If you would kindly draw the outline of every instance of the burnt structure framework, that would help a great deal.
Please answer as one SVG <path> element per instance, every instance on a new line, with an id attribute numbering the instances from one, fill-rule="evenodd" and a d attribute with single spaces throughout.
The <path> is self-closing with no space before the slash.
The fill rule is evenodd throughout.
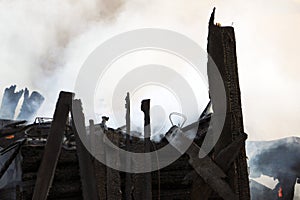
<path id="1" fill-rule="evenodd" d="M 78 113 L 72 113 L 72 120 L 76 115 L 82 123 L 75 127 L 81 131 L 85 131 L 84 117 L 81 106 L 80 100 L 73 100 L 73 94 L 61 91 L 46 145 L 38 146 L 25 145 L 19 150 L 23 156 L 22 169 L 23 167 L 22 184 L 16 184 L 12 189 L 0 191 L 0 195 L 12 191 L 17 194 L 15 199 L 34 199 L 38 200 L 51 199 L 119 200 L 117 199 L 135 200 L 139 199 L 182 200 L 211 199 L 250 200 L 249 185 L 245 149 L 246 134 L 244 134 L 238 77 L 234 31 L 232 27 L 221 27 L 214 24 L 214 10 L 209 23 L 208 52 L 215 62 L 224 81 L 227 97 L 227 111 L 224 129 L 214 151 L 204 158 L 199 160 L 197 145 L 201 146 L 205 134 L 209 134 L 208 128 L 210 120 L 210 114 L 204 113 L 198 124 L 197 136 L 188 151 L 172 164 L 160 170 L 143 174 L 133 174 L 120 172 L 106 166 L 93 158 L 82 144 L 76 129 L 72 129 L 75 140 L 76 149 L 70 150 L 61 150 L 66 124 L 72 103 Z M 140 152 L 154 151 L 168 144 L 168 140 L 164 137 L 160 143 L 155 143 L 148 140 L 142 140 L 126 137 L 116 130 L 110 129 L 99 135 L 101 127 L 90 120 L 89 132 L 84 139 L 91 144 L 92 150 L 103 154 L 107 161 L 116 163 L 124 162 L 119 156 L 118 152 L 114 152 L 114 156 L 105 156 L 105 152 L 110 151 L 103 140 L 104 135 L 117 146 L 126 150 L 134 152 Z M 213 83 L 214 77 L 208 64 L 208 73 L 212 106 L 215 112 L 218 108 L 218 101 L 225 99 L 218 99 Z M 145 126 L 150 124 L 149 104 L 150 100 L 142 101 L 141 108 L 145 115 Z M 130 101 L 128 95 L 126 101 L 127 114 L 125 119 L 130 122 Z M 130 158 L 126 160 L 128 165 L 139 165 L 136 161 Z M 181 128 L 175 126 L 170 129 L 177 129 L 183 132 L 190 126 Z M 145 127 L 146 132 L 150 135 L 150 127 Z M 130 132 L 129 124 L 127 124 L 127 132 Z"/>
<path id="2" fill-rule="evenodd" d="M 226 92 L 227 109 L 224 127 L 218 142 L 215 147 L 215 153 L 217 154 L 239 136 L 244 132 L 242 111 L 238 72 L 237 64 L 236 45 L 235 36 L 233 27 L 223 27 L 214 24 L 215 9 L 214 9 L 209 22 L 209 31 L 207 51 L 217 66 L 223 80 Z M 239 199 L 242 200 L 250 199 L 250 195 L 247 163 L 246 158 L 245 143 L 238 156 L 228 173 L 231 187 L 234 189 L 235 193 L 239 194 Z M 208 74 L 210 95 L 214 95 L 214 90 L 218 90 L 214 86 L 213 80 L 215 75 L 211 73 L 210 66 L 208 66 Z M 217 112 L 218 107 L 214 107 L 214 105 L 219 105 L 218 101 L 222 101 L 224 99 L 219 99 L 216 93 L 215 96 L 211 96 L 212 105 L 214 110 Z"/>

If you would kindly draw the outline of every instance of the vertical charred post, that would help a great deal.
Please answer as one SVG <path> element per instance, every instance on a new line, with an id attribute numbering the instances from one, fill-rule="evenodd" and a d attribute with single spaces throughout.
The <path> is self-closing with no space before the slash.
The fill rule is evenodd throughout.
<path id="1" fill-rule="evenodd" d="M 145 147 L 145 152 L 150 152 L 150 147 L 151 143 L 150 138 L 151 134 L 150 121 L 150 99 L 145 99 L 147 100 L 143 100 L 141 105 L 141 109 L 144 113 L 144 129 Z M 147 200 L 151 200 L 152 198 L 152 184 L 151 173 L 145 173 L 145 178 L 144 195 L 144 199 Z M 151 162 L 152 161 L 146 160 L 145 164 L 151 164 Z M 144 159 L 149 159 L 147 158 L 146 158 Z"/>
<path id="2" fill-rule="evenodd" d="M 150 127 L 150 99 L 145 99 L 147 100 L 143 100 L 141 105 L 141 109 L 144 113 L 144 133 L 145 141 L 151 141 L 150 140 L 150 136 L 151 132 Z M 148 145 L 147 142 L 146 142 L 146 146 Z"/>
<path id="3" fill-rule="evenodd" d="M 223 27 L 214 24 L 215 9 L 214 9 L 209 22 L 209 30 L 207 52 L 217 66 L 224 83 L 226 94 L 226 101 L 227 109 L 224 127 L 218 142 L 215 147 L 215 154 L 217 154 L 232 142 L 236 137 L 244 132 L 243 123 L 239 82 L 238 74 L 236 50 L 236 45 L 234 29 L 233 27 Z M 240 200 L 250 200 L 249 182 L 246 158 L 245 147 L 243 147 L 234 163 L 231 167 L 228 173 L 229 181 L 232 188 L 239 196 Z M 209 61 L 208 66 L 208 74 L 210 95 L 214 112 L 218 111 L 219 101 L 224 101 L 224 99 L 219 99 L 216 93 L 217 90 L 214 86 L 214 82 L 215 76 L 212 72 L 211 64 Z"/>
<path id="4" fill-rule="evenodd" d="M 126 103 L 125 105 L 126 111 L 126 150 L 129 151 L 130 151 L 130 140 L 131 142 L 130 133 L 131 130 L 130 125 L 130 97 L 128 92 L 127 95 L 125 99 Z M 129 200 L 131 200 L 132 192 L 132 178 L 130 173 L 126 173 L 126 175 L 125 180 L 126 178 L 125 185 L 125 198 Z M 125 162 L 126 162 L 126 166 L 128 171 L 131 169 L 131 159 L 132 158 L 128 157 Z"/>
<path id="5" fill-rule="evenodd" d="M 100 199 L 98 197 L 96 184 L 95 175 L 93 164 L 92 157 L 89 153 L 84 144 L 88 144 L 89 140 L 87 137 L 85 122 L 85 117 L 83 113 L 83 110 L 81 100 L 75 99 L 72 104 L 73 109 L 72 110 L 72 117 L 73 123 L 72 121 L 74 132 L 75 130 L 75 136 L 77 153 L 79 164 L 80 171 L 81 181 L 83 196 L 84 200 L 94 199 L 96 200 Z"/>

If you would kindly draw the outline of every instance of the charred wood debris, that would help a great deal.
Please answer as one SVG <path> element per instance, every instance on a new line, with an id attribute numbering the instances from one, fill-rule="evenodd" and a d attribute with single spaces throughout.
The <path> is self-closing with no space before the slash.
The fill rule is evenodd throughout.
<path id="1" fill-rule="evenodd" d="M 132 200 L 149 199 L 170 200 L 207 199 L 250 200 L 250 185 L 255 194 L 251 199 L 292 199 L 290 188 L 284 185 L 280 185 L 273 190 L 266 188 L 253 180 L 249 185 L 248 167 L 245 146 L 247 136 L 244 132 L 237 64 L 235 36 L 233 27 L 224 27 L 214 24 L 214 10 L 210 18 L 207 50 L 217 66 L 223 79 L 227 95 L 227 110 L 225 122 L 221 136 L 212 152 L 202 159 L 198 157 L 199 147 L 202 143 L 205 136 L 209 133 L 208 128 L 212 113 L 208 111 L 211 106 L 214 111 L 218 100 L 214 94 L 213 78 L 208 66 L 209 87 L 211 100 L 199 118 L 199 121 L 185 127 L 172 126 L 169 132 L 175 129 L 184 132 L 192 128 L 198 131 L 192 144 L 186 152 L 172 164 L 162 169 L 152 172 L 142 174 L 126 173 L 115 170 L 106 166 L 93 157 L 84 146 L 74 126 L 72 105 L 77 107 L 81 130 L 87 130 L 80 100 L 74 98 L 74 94 L 67 92 L 61 92 L 58 99 L 53 119 L 45 118 L 37 118 L 33 124 L 29 124 L 24 120 L 33 116 L 44 100 L 40 93 L 34 92 L 30 95 L 27 89 L 15 92 L 16 85 L 6 89 L 0 110 L 1 123 L 0 134 L 1 157 L 0 182 L 0 200 L 15 200 L 31 199 L 35 200 L 54 199 L 116 200 L 121 199 Z M 126 129 L 113 129 L 106 126 L 106 122 L 110 118 L 103 116 L 101 124 L 95 124 L 93 120 L 89 120 L 88 131 L 85 140 L 90 142 L 95 151 L 105 153 L 106 149 L 100 144 L 94 144 L 95 136 L 99 134 L 99 129 L 112 142 L 120 148 L 132 152 L 147 152 L 154 151 L 163 147 L 169 143 L 166 137 L 159 142 L 154 142 L 149 139 L 142 140 L 124 133 L 130 133 L 130 98 L 128 93 L 125 100 L 126 116 Z M 271 171 L 269 175 L 279 179 L 280 184 L 293 185 L 300 174 L 299 172 L 289 174 L 289 169 L 284 169 L 275 175 Z M 148 125 L 150 121 L 150 98 L 141 102 L 141 109 L 145 117 L 145 133 L 150 137 L 151 131 Z M 24 93 L 24 100 L 21 111 L 16 120 L 13 120 L 18 102 Z M 255 166 L 261 166 L 259 174 L 265 174 L 263 166 L 264 159 L 249 162 Z M 113 157 L 113 162 L 121 162 L 117 153 Z M 278 196 L 278 189 L 283 190 L 282 197 Z M 125 164 L 130 165 L 132 161 L 128 157 Z"/>

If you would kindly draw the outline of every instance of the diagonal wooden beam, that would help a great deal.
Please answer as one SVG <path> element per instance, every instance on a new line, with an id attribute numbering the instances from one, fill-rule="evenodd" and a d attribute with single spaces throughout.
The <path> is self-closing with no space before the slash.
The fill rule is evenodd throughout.
<path id="1" fill-rule="evenodd" d="M 188 150 L 187 153 L 190 157 L 189 161 L 193 168 L 210 187 L 211 188 L 216 192 L 225 200 L 233 200 L 238 199 L 236 195 L 232 190 L 228 183 L 225 181 L 226 175 L 223 171 L 211 158 L 207 156 L 201 159 L 197 155 L 196 157 L 194 153 L 197 149 L 199 153 L 199 147 L 194 144 L 194 142 Z"/>
<path id="2" fill-rule="evenodd" d="M 57 102 L 52 124 L 51 126 L 50 133 L 48 136 L 47 141 L 44 152 L 44 153 L 38 172 L 32 200 L 44 200 L 47 198 L 53 179 L 58 160 L 60 153 L 62 145 L 65 128 L 70 108 L 72 104 L 73 94 L 68 92 L 60 92 L 59 98 Z"/>
<path id="3" fill-rule="evenodd" d="M 233 191 L 230 186 L 225 180 L 227 176 L 225 172 L 208 156 L 200 159 L 199 154 L 200 147 L 196 143 L 192 142 L 190 138 L 186 137 L 183 131 L 178 127 L 177 130 L 171 132 L 166 135 L 166 137 L 170 144 L 174 146 L 179 152 L 188 154 L 190 158 L 189 162 L 197 173 L 205 183 L 204 186 L 207 185 L 220 195 L 223 199 L 228 200 L 233 200 L 237 199 L 237 195 Z M 186 151 L 185 150 L 187 144 L 191 144 Z"/>
<path id="4" fill-rule="evenodd" d="M 226 173 L 230 168 L 230 167 L 239 154 L 240 150 L 244 145 L 244 143 L 247 138 L 247 134 L 243 133 L 238 136 L 231 144 L 226 147 L 219 153 L 215 159 L 215 163 Z M 198 175 L 194 170 L 193 172 L 187 175 L 187 177 L 195 177 L 194 180 L 192 192 L 192 199 L 197 199 L 200 194 L 203 200 L 204 200 L 208 199 L 210 195 L 213 191 L 211 187 L 208 186 L 202 178 L 202 177 Z"/>
<path id="5" fill-rule="evenodd" d="M 245 146 L 245 142 L 247 138 L 247 134 L 246 133 L 242 133 L 238 135 L 237 138 L 226 147 L 220 151 L 220 153 L 216 156 L 215 161 L 222 170 L 223 168 L 224 172 L 226 172 L 228 171 L 231 165 L 238 156 L 240 154 L 240 150 Z"/>

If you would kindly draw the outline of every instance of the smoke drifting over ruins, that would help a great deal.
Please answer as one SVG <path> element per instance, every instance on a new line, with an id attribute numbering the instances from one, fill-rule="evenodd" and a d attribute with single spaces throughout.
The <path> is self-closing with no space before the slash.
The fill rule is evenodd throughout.
<path id="1" fill-rule="evenodd" d="M 135 0 L 131 1 L 113 0 L 59 1 L 40 1 L 32 0 L 24 2 L 17 0 L 13 1 L 2 1 L 0 8 L 1 13 L 0 22 L 1 45 L 0 50 L 1 78 L 0 91 L 4 91 L 7 86 L 15 84 L 21 89 L 27 87 L 32 90 L 37 90 L 45 96 L 45 103 L 39 112 L 40 115 L 46 115 L 50 116 L 54 109 L 55 100 L 60 89 L 72 90 L 79 68 L 91 51 L 103 41 L 113 35 L 132 29 L 144 27 L 159 27 L 177 31 L 190 37 L 205 47 L 205 37 L 207 30 L 206 22 L 208 15 L 206 11 L 215 6 L 221 8 L 216 17 L 222 16 L 220 22 L 229 25 L 233 24 L 236 28 L 238 56 L 242 93 L 242 101 L 244 110 L 246 130 L 250 133 L 250 139 L 264 139 L 279 138 L 289 135 L 296 135 L 300 130 L 299 124 L 296 120 L 300 113 L 300 108 L 298 104 L 299 95 L 289 99 L 285 98 L 299 93 L 298 66 L 299 27 L 294 25 L 299 24 L 299 1 L 295 0 L 284 1 L 259 1 L 243 2 L 234 0 L 210 2 L 192 0 L 187 2 L 177 0 L 157 1 Z M 274 123 L 281 123 L 281 127 L 273 128 Z M 258 98 L 262 100 L 252 104 Z M 257 114 L 263 112 L 264 116 Z M 250 30 L 249 27 L 257 27 Z M 235 9 L 231 10 L 234 4 Z"/>
<path id="2" fill-rule="evenodd" d="M 65 1 L 51 0 L 42 1 L 32 0 L 24 2 L 20 0 L 8 1 L 1 1 L 0 8 L 0 62 L 1 68 L 0 91 L 0 99 L 4 88 L 17 84 L 5 90 L 0 109 L 0 118 L 5 119 L 31 120 L 36 116 L 52 116 L 57 98 L 60 90 L 72 91 L 78 72 L 89 54 L 100 44 L 115 35 L 133 29 L 149 27 L 162 28 L 177 31 L 193 39 L 205 49 L 207 41 L 207 20 L 209 16 L 208 11 L 214 6 L 220 8 L 215 21 L 225 25 L 234 26 L 237 40 L 237 56 L 245 130 L 251 140 L 267 140 L 299 135 L 300 129 L 299 119 L 300 113 L 299 99 L 300 90 L 298 53 L 300 29 L 300 4 L 299 0 L 290 0 L 286 1 L 274 0 L 244 2 L 233 0 L 224 1 L 218 0 L 213 3 L 194 0 L 188 2 L 177 0 L 154 0 L 150 2 L 146 0 L 103 0 Z M 299 138 L 294 137 L 273 142 L 249 142 L 247 148 L 248 156 L 256 158 L 249 161 L 251 178 L 255 178 L 261 175 L 266 175 L 279 180 L 279 184 L 274 188 L 265 189 L 280 198 L 281 191 L 293 193 L 293 187 L 299 176 L 298 164 Z M 154 120 L 161 121 L 161 110 L 157 109 Z M 271 144 L 272 148 L 265 148 L 253 153 L 260 144 L 265 147 Z M 118 74 L 107 79 L 119 79 Z M 147 55 L 142 55 L 139 59 L 144 61 Z M 246 162 L 242 163 L 242 169 L 246 169 Z M 165 59 L 155 55 L 150 58 Z M 161 95 L 158 100 L 163 99 L 165 95 Z M 245 159 L 244 151 L 240 156 Z M 262 189 L 257 183 L 258 191 Z M 111 89 L 108 83 L 107 90 Z M 163 136 L 158 138 L 159 143 Z M 234 10 L 231 5 L 236 5 Z M 142 95 L 136 98 L 140 100 Z M 271 161 L 266 164 L 265 160 Z"/>

